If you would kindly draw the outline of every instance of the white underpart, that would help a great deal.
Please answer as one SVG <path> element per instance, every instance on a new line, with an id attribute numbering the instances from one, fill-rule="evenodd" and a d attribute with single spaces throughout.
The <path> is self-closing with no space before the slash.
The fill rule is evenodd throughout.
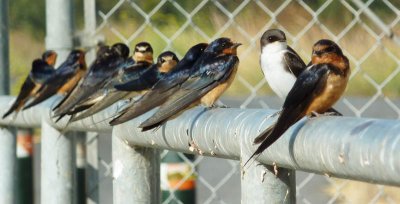
<path id="1" fill-rule="evenodd" d="M 284 59 L 284 53 L 287 52 L 287 42 L 278 42 L 278 41 L 267 45 L 263 47 L 260 57 L 260 62 L 262 70 L 267 81 L 272 90 L 282 99 L 285 99 L 288 93 L 291 89 L 296 80 L 296 78 L 293 73 L 286 71 L 284 67 L 286 63 Z"/>

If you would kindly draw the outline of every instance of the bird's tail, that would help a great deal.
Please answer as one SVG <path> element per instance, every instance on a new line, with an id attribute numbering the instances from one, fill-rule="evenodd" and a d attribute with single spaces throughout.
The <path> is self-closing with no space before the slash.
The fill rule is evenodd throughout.
<path id="1" fill-rule="evenodd" d="M 276 125 L 276 122 L 275 122 L 272 124 L 259 135 L 254 139 L 253 144 L 258 144 L 264 141 L 268 135 L 270 135 Z"/>
<path id="2" fill-rule="evenodd" d="M 255 156 L 260 154 L 277 140 L 281 137 L 281 135 L 285 133 L 287 129 L 288 129 L 305 115 L 304 114 L 301 110 L 302 109 L 283 109 L 281 114 L 278 119 L 277 122 L 272 125 L 265 130 L 259 135 L 256 138 L 254 142 L 257 143 L 261 143 L 256 150 L 245 163 L 244 166 Z"/>
<path id="3" fill-rule="evenodd" d="M 2 119 L 4 119 L 14 111 L 18 108 L 18 104 L 15 102 L 10 108 L 2 117 Z"/>

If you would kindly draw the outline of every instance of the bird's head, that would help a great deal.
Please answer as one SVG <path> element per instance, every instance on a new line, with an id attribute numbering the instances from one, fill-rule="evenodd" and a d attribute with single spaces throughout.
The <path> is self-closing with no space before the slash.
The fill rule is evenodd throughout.
<path id="1" fill-rule="evenodd" d="M 191 47 L 187 52 L 184 57 L 185 60 L 191 61 L 195 61 L 202 55 L 204 51 L 207 47 L 209 45 L 206 43 L 200 43 Z"/>
<path id="2" fill-rule="evenodd" d="M 284 32 L 279 29 L 270 29 L 266 31 L 265 31 L 262 36 L 260 40 L 261 47 L 265 46 L 265 45 L 277 42 L 286 42 L 286 36 Z"/>
<path id="3" fill-rule="evenodd" d="M 46 62 L 49 65 L 54 66 L 56 62 L 57 56 L 58 56 L 56 52 L 53 50 L 49 50 L 45 51 L 42 55 L 42 60 Z"/>
<path id="4" fill-rule="evenodd" d="M 161 73 L 166 73 L 170 71 L 176 66 L 179 61 L 179 60 L 175 54 L 176 53 L 174 53 L 170 51 L 165 51 L 158 56 L 157 61 L 157 65 Z"/>
<path id="5" fill-rule="evenodd" d="M 141 42 L 135 45 L 133 58 L 136 62 L 145 61 L 146 61 L 152 64 L 153 62 L 153 50 L 151 45 L 147 42 Z"/>
<path id="6" fill-rule="evenodd" d="M 232 42 L 230 38 L 218 38 L 209 44 L 209 45 L 205 50 L 205 52 L 219 55 L 224 54 L 229 54 L 236 55 L 237 53 L 237 48 L 241 45 L 243 44 L 239 43 L 236 43 Z"/>
<path id="7" fill-rule="evenodd" d="M 118 55 L 125 59 L 128 58 L 129 54 L 130 51 L 128 46 L 123 43 L 117 43 L 113 45 L 112 45 L 111 49 Z"/>
<path id="8" fill-rule="evenodd" d="M 341 49 L 336 43 L 330 40 L 324 39 L 317 41 L 314 45 L 312 51 L 312 64 L 316 64 L 327 63 L 335 64 L 339 62 L 339 61 L 343 61 L 344 59 L 345 58 Z"/>

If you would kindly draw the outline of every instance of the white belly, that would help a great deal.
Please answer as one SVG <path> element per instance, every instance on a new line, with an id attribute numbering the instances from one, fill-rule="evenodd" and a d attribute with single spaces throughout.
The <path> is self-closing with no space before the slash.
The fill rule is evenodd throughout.
<path id="1" fill-rule="evenodd" d="M 260 57 L 260 61 L 263 72 L 266 80 L 270 87 L 280 98 L 285 99 L 288 93 L 291 89 L 297 78 L 291 73 L 285 70 L 284 66 L 285 64 L 283 56 L 287 49 L 278 49 L 280 50 L 274 49 L 268 49 L 268 47 L 263 49 L 263 51 Z"/>

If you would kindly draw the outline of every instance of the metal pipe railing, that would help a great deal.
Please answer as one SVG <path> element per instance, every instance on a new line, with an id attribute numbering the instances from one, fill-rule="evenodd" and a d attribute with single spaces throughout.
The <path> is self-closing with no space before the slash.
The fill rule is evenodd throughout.
<path id="1" fill-rule="evenodd" d="M 261 163 L 268 165 L 276 164 L 280 167 L 310 172 L 343 178 L 390 185 L 400 186 L 400 162 L 397 158 L 400 152 L 400 121 L 365 118 L 339 117 L 323 117 L 311 119 L 303 119 L 291 128 L 275 143 L 256 159 Z M 124 144 L 125 148 L 134 146 L 166 149 L 188 153 L 195 153 L 208 156 L 240 160 L 242 155 L 248 155 L 256 149 L 252 144 L 253 138 L 262 130 L 272 123 L 274 119 L 265 117 L 271 114 L 273 110 L 251 109 L 216 109 L 207 111 L 203 108 L 195 108 L 185 112 L 156 131 L 141 132 L 137 127 L 145 118 L 149 117 L 151 113 L 146 114 L 128 122 L 113 128 L 113 137 Z M 53 98 L 43 104 L 26 111 L 20 113 L 13 122 L 11 119 L 0 120 L 0 124 L 29 127 L 38 125 L 37 119 L 42 118 L 57 129 L 65 126 L 65 119 L 59 124 L 54 124 L 50 116 L 50 106 L 55 103 L 57 99 Z M 106 120 L 120 108 L 117 104 L 94 116 L 70 124 L 67 129 L 76 130 L 103 131 L 111 129 Z M 11 102 L 12 97 L 0 96 L 0 115 Z M 121 174 L 118 178 L 130 183 L 133 177 L 129 174 Z M 134 157 L 126 157 L 123 161 L 127 161 L 127 168 L 136 161 Z M 282 202 L 295 191 L 280 193 Z M 195 152 L 191 152 L 189 144 L 196 144 Z M 290 173 L 290 172 L 278 170 L 278 175 Z M 251 169 L 244 169 L 244 174 L 251 173 Z M 118 188 L 119 183 L 114 181 L 114 188 Z M 260 185 L 265 187 L 260 176 Z M 290 187 L 290 182 L 285 180 L 286 185 Z M 137 186 L 131 188 L 141 188 L 144 186 Z M 96 125 L 95 121 L 103 121 Z M 264 180 L 269 183 L 272 179 Z M 122 161 L 122 167 L 126 166 Z M 254 166 L 257 162 L 249 165 Z M 280 189 L 291 189 L 288 187 Z M 135 151 L 133 147 L 131 151 Z"/>

